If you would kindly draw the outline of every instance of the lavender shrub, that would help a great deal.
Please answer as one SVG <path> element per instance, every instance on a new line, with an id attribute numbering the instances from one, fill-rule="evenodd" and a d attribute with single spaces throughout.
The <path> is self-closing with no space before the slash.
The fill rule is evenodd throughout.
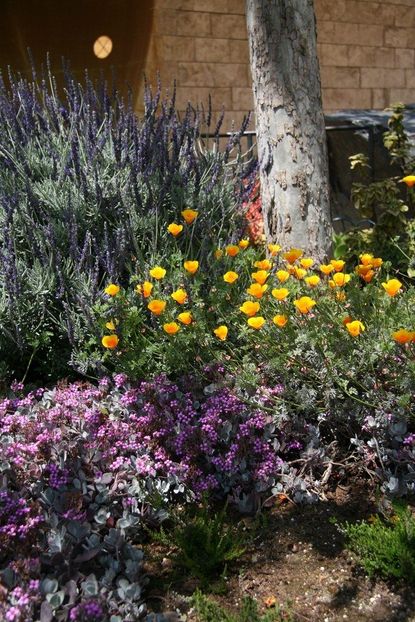
<path id="1" fill-rule="evenodd" d="M 4 376 L 6 363 L 18 374 L 22 374 L 28 364 L 44 378 L 63 375 L 72 344 L 83 340 L 85 327 L 94 332 L 89 309 L 100 287 L 107 281 L 127 282 L 136 262 L 141 262 L 157 253 L 161 244 L 166 252 L 174 251 L 174 240 L 163 239 L 162 224 L 178 218 L 181 210 L 196 207 L 200 213 L 192 238 L 192 256 L 201 259 L 206 255 L 216 234 L 229 239 L 242 223 L 237 217 L 229 218 L 240 202 L 243 186 L 241 181 L 250 171 L 239 157 L 239 140 L 248 122 L 230 138 L 228 147 L 221 153 L 214 142 L 213 149 L 201 148 L 201 126 L 209 132 L 210 113 L 206 116 L 189 105 L 182 119 L 175 110 L 175 95 L 162 101 L 160 86 L 154 94 L 147 87 L 143 119 L 137 118 L 130 104 L 103 85 L 95 87 L 87 77 L 81 87 L 67 71 L 64 96 L 59 99 L 52 74 L 30 80 L 9 76 L 9 87 L 0 79 L 0 223 L 3 233 L 0 244 L 0 357 L 4 362 L 0 371 Z M 40 369 L 46 356 L 49 364 Z"/>

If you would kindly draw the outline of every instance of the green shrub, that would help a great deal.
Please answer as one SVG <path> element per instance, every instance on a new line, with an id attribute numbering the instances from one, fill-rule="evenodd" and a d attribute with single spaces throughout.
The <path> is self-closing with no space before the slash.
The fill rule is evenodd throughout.
<path id="1" fill-rule="evenodd" d="M 162 528 L 160 532 L 153 534 L 155 539 L 168 546 L 174 545 L 177 550 L 174 556 L 175 562 L 182 568 L 188 571 L 193 576 L 199 579 L 204 587 L 208 587 L 211 581 L 219 578 L 224 572 L 228 563 L 237 559 L 244 553 L 243 538 L 241 532 L 226 521 L 226 507 L 213 515 L 205 502 L 201 508 L 197 508 L 195 513 L 192 517 L 187 513 L 181 516 L 175 515 L 175 523 L 171 531 L 166 531 Z"/>
<path id="2" fill-rule="evenodd" d="M 355 183 L 352 189 L 352 200 L 361 217 L 373 221 L 374 225 L 371 229 L 360 229 L 338 234 L 334 238 L 335 255 L 354 262 L 362 252 L 370 252 L 389 261 L 404 274 L 415 277 L 415 188 L 402 182 L 402 177 L 415 174 L 415 159 L 403 123 L 405 106 L 399 103 L 390 109 L 392 114 L 389 120 L 389 130 L 383 134 L 384 145 L 389 152 L 391 163 L 399 167 L 402 174 L 367 184 Z M 352 170 L 358 167 L 369 168 L 368 159 L 363 153 L 350 157 Z"/>
<path id="3" fill-rule="evenodd" d="M 205 366 L 216 361 L 237 372 L 239 379 L 250 384 L 247 375 L 252 375 L 252 386 L 257 386 L 260 369 L 272 379 L 278 378 L 287 390 L 285 397 L 301 412 L 315 416 L 316 412 L 339 412 L 343 415 L 363 406 L 365 416 L 384 400 L 385 406 L 408 418 L 415 415 L 413 396 L 415 385 L 415 368 L 412 356 L 415 340 L 413 317 L 414 289 L 399 282 L 399 290 L 390 294 L 384 291 L 394 274 L 390 264 L 378 265 L 381 260 L 366 255 L 353 273 L 333 272 L 328 276 L 314 265 L 305 270 L 299 262 L 309 266 L 310 258 L 301 258 L 292 264 L 288 263 L 285 252 L 266 259 L 262 249 L 247 247 L 232 258 L 225 253 L 218 259 L 212 253 L 193 275 L 182 267 L 187 256 L 178 251 L 159 264 L 167 271 L 162 279 L 151 278 L 150 273 L 156 264 L 141 267 L 129 288 L 122 288 L 113 296 L 103 293 L 94 309 L 96 326 L 102 337 L 91 339 L 92 349 L 85 342 L 77 357 L 96 356 L 103 365 L 137 378 L 162 373 L 177 375 L 192 372 L 202 373 Z M 302 313 L 297 306 L 304 297 L 311 298 L 314 306 Z M 165 303 L 162 313 L 156 316 L 148 306 L 157 300 Z M 154 288 L 146 299 L 137 288 L 137 282 L 142 289 L 145 280 Z M 182 304 L 172 298 L 172 292 L 183 289 L 188 297 Z M 360 322 L 364 328 L 353 335 L 347 326 L 349 322 Z M 254 317 L 250 317 L 240 308 L 248 304 L 255 306 Z M 183 312 L 191 315 L 191 324 L 184 324 L 179 320 Z M 264 286 L 252 282 L 258 271 L 265 280 Z M 371 279 L 367 284 L 356 271 L 364 270 Z M 232 283 L 223 280 L 231 272 L 239 277 Z M 215 330 L 225 325 L 228 332 L 220 337 Z M 113 335 L 114 344 L 102 344 L 101 340 Z M 281 284 L 279 276 L 282 269 L 289 279 Z M 252 285 L 264 288 L 258 294 Z M 261 273 L 259 265 L 270 266 Z M 168 335 L 171 324 L 176 332 Z M 278 300 L 281 290 L 285 297 Z"/>
<path id="4" fill-rule="evenodd" d="M 341 526 L 341 530 L 345 533 L 348 547 L 357 554 L 359 561 L 365 570 L 370 576 L 379 575 L 385 578 L 392 578 L 415 584 L 415 520 L 409 507 L 394 504 L 394 514 L 386 519 L 375 515 L 371 520 L 356 524 L 346 523 Z"/>
<path id="5" fill-rule="evenodd" d="M 258 606 L 256 601 L 249 597 L 245 597 L 242 603 L 241 610 L 236 614 L 232 614 L 212 600 L 208 598 L 199 591 L 196 591 L 192 599 L 192 604 L 201 622 L 284 622 L 282 621 L 290 622 L 292 618 L 289 613 L 283 613 L 279 607 L 274 607 L 262 615 L 258 612 Z"/>

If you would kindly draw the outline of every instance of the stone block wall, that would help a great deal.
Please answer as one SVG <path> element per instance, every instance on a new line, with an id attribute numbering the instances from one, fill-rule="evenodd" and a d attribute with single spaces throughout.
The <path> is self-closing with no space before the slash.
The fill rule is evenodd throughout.
<path id="1" fill-rule="evenodd" d="M 253 107 L 245 15 L 245 0 L 154 0 L 153 31 L 147 58 L 146 73 L 150 81 L 154 83 L 158 71 L 163 88 L 170 86 L 175 78 L 177 85 L 177 103 L 179 110 L 184 110 L 189 100 L 193 105 L 202 104 L 206 109 L 209 93 L 212 99 L 212 106 L 216 119 L 223 107 L 226 111 L 225 128 L 230 129 L 232 121 L 239 125 L 243 117 Z"/>
<path id="2" fill-rule="evenodd" d="M 335 110 L 341 108 L 367 108 L 382 109 L 398 100 L 407 103 L 415 102 L 415 0 L 384 0 L 376 2 L 369 0 L 316 0 L 315 5 L 317 21 L 318 45 L 323 91 L 323 104 L 326 110 Z"/>
<path id="3" fill-rule="evenodd" d="M 415 0 L 315 0 L 319 54 L 323 92 L 323 104 L 326 111 L 350 108 L 372 108 L 381 109 L 396 101 L 415 102 Z M 184 110 L 188 101 L 195 105 L 202 102 L 206 107 L 208 93 L 212 96 L 213 108 L 217 116 L 223 106 L 226 112 L 225 126 L 228 130 L 233 120 L 237 126 L 246 112 L 253 107 L 245 15 L 245 0 L 154 0 L 153 28 L 146 64 L 146 73 L 152 83 L 158 71 L 164 89 L 176 78 L 178 108 Z"/>

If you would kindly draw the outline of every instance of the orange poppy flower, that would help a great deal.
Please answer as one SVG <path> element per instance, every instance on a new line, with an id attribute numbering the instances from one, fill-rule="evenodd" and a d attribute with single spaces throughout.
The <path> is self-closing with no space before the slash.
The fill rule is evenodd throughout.
<path id="1" fill-rule="evenodd" d="M 305 276 L 307 274 L 307 270 L 306 270 L 303 268 L 296 266 L 294 266 L 293 269 L 293 273 L 296 279 L 297 278 L 298 280 L 302 280 Z"/>
<path id="2" fill-rule="evenodd" d="M 405 176 L 401 181 L 405 183 L 407 186 L 408 187 L 412 188 L 415 184 L 415 175 L 407 175 L 409 176 Z"/>
<path id="3" fill-rule="evenodd" d="M 300 260 L 300 264 L 304 269 L 308 269 L 307 270 L 313 266 L 314 262 L 315 261 L 311 258 L 303 258 Z"/>
<path id="4" fill-rule="evenodd" d="M 171 296 L 178 304 L 184 304 L 186 301 L 188 297 L 187 292 L 183 289 L 179 288 L 172 293 Z"/>
<path id="5" fill-rule="evenodd" d="M 223 280 L 227 283 L 231 284 L 235 282 L 239 277 L 237 273 L 232 271 L 227 271 L 223 276 Z"/>
<path id="6" fill-rule="evenodd" d="M 110 283 L 105 289 L 104 292 L 108 295 L 112 297 L 116 296 L 119 292 L 120 291 L 120 287 L 118 285 Z"/>
<path id="7" fill-rule="evenodd" d="M 320 277 L 317 275 L 312 275 L 310 276 L 305 278 L 304 280 L 309 287 L 313 288 L 318 286 L 320 282 Z"/>
<path id="8" fill-rule="evenodd" d="M 282 328 L 287 324 L 288 320 L 288 319 L 285 315 L 281 314 L 282 315 L 275 315 L 273 318 L 273 323 L 277 326 L 281 328 Z"/>
<path id="9" fill-rule="evenodd" d="M 253 280 L 262 285 L 265 283 L 270 273 L 265 270 L 260 270 L 256 272 L 251 274 Z"/>
<path id="10" fill-rule="evenodd" d="M 136 286 L 136 292 L 142 295 L 143 295 L 144 298 L 148 298 L 151 294 L 153 289 L 153 285 L 152 283 L 148 281 L 144 281 L 144 283 Z"/>
<path id="11" fill-rule="evenodd" d="M 252 328 L 258 330 L 265 324 L 265 320 L 263 317 L 259 316 L 254 316 L 256 317 L 251 317 L 247 319 L 247 324 Z"/>
<path id="12" fill-rule="evenodd" d="M 237 245 L 227 245 L 225 249 L 226 254 L 231 257 L 234 257 L 239 253 L 240 249 Z"/>
<path id="13" fill-rule="evenodd" d="M 330 262 L 336 272 L 338 272 L 342 271 L 345 265 L 345 261 L 341 260 L 331 260 L 331 262 Z"/>
<path id="14" fill-rule="evenodd" d="M 300 249 L 293 248 L 283 254 L 283 258 L 289 263 L 292 264 L 304 254 L 304 252 Z"/>
<path id="15" fill-rule="evenodd" d="M 199 267 L 199 262 L 196 260 L 188 260 L 184 262 L 184 266 L 185 270 L 191 274 L 195 274 L 197 271 Z"/>
<path id="16" fill-rule="evenodd" d="M 258 261 L 257 260 L 254 264 L 255 267 L 261 270 L 270 270 L 272 267 L 272 263 L 270 260 L 266 259 Z"/>
<path id="17" fill-rule="evenodd" d="M 271 608 L 275 606 L 277 602 L 277 600 L 275 596 L 270 596 L 266 598 L 265 597 L 264 603 L 267 608 Z"/>
<path id="18" fill-rule="evenodd" d="M 280 245 L 271 243 L 269 244 L 268 245 L 268 249 L 271 256 L 275 256 L 281 249 Z"/>
<path id="19" fill-rule="evenodd" d="M 359 335 L 365 330 L 365 326 L 362 322 L 358 320 L 354 320 L 345 324 L 346 328 L 351 336 L 355 337 Z"/>
<path id="20" fill-rule="evenodd" d="M 249 288 L 245 291 L 249 294 L 254 297 L 260 299 L 268 288 L 267 284 L 262 285 L 256 282 L 251 284 Z"/>
<path id="21" fill-rule="evenodd" d="M 119 340 L 118 336 L 114 334 L 115 335 L 107 335 L 102 337 L 102 344 L 105 348 L 110 349 L 114 349 L 118 346 Z"/>
<path id="22" fill-rule="evenodd" d="M 363 253 L 365 254 L 361 254 L 359 258 L 362 265 L 363 265 L 371 267 L 373 264 L 373 259 L 374 259 L 373 255 L 368 253 Z"/>
<path id="23" fill-rule="evenodd" d="M 172 335 L 176 334 L 180 329 L 180 326 L 175 322 L 169 322 L 171 323 L 167 323 L 163 324 L 163 329 L 167 334 Z"/>
<path id="24" fill-rule="evenodd" d="M 115 331 L 116 329 L 116 327 L 119 323 L 117 319 L 113 320 L 111 320 L 107 322 L 106 321 L 105 327 L 109 330 Z"/>
<path id="25" fill-rule="evenodd" d="M 260 308 L 260 304 L 258 302 L 246 301 L 245 301 L 240 308 L 240 311 L 250 317 L 254 316 L 258 312 Z"/>
<path id="26" fill-rule="evenodd" d="M 177 237 L 183 230 L 183 225 L 174 223 L 170 223 L 167 228 L 169 232 L 170 233 L 175 237 Z"/>
<path id="27" fill-rule="evenodd" d="M 178 315 L 178 319 L 181 323 L 185 325 L 189 325 L 192 323 L 193 319 L 193 318 L 190 312 L 183 312 Z"/>
<path id="28" fill-rule="evenodd" d="M 198 215 L 198 211 L 190 209 L 186 209 L 181 212 L 182 217 L 188 225 L 192 224 L 197 217 Z"/>
<path id="29" fill-rule="evenodd" d="M 311 298 L 307 296 L 304 296 L 294 301 L 294 304 L 300 313 L 305 314 L 309 313 L 312 308 L 316 305 L 316 301 Z"/>
<path id="30" fill-rule="evenodd" d="M 157 316 L 161 315 L 164 311 L 166 306 L 166 302 L 161 300 L 155 299 L 148 303 L 147 307 L 153 314 Z"/>
<path id="31" fill-rule="evenodd" d="M 402 345 L 410 342 L 415 340 L 415 332 L 406 330 L 404 329 L 400 329 L 400 330 L 393 332 L 392 335 L 393 339 L 398 343 L 402 344 Z"/>
<path id="32" fill-rule="evenodd" d="M 333 279 L 332 279 L 334 282 L 336 287 L 342 287 L 350 281 L 351 277 L 349 274 L 347 274 L 340 272 L 338 272 L 333 275 Z"/>
<path id="33" fill-rule="evenodd" d="M 166 270 L 160 266 L 156 266 L 150 270 L 150 275 L 157 280 L 160 280 L 164 278 L 166 274 Z"/>
<path id="34" fill-rule="evenodd" d="M 276 288 L 271 291 L 273 297 L 277 299 L 278 301 L 282 301 L 286 299 L 289 294 L 290 293 L 288 289 L 284 288 Z"/>
<path id="35" fill-rule="evenodd" d="M 324 274 L 327 275 L 332 274 L 330 273 L 334 271 L 334 266 L 333 266 L 330 264 L 321 264 L 319 267 L 320 271 Z"/>
<path id="36" fill-rule="evenodd" d="M 213 331 L 217 338 L 223 341 L 227 339 L 228 331 L 228 327 L 225 325 L 220 325 Z"/>
<path id="37" fill-rule="evenodd" d="M 276 276 L 278 280 L 282 283 L 286 282 L 289 279 L 290 275 L 288 271 L 284 270 L 279 270 L 276 272 Z"/>
<path id="38" fill-rule="evenodd" d="M 402 286 L 402 284 L 399 280 L 394 278 L 395 279 L 390 279 L 386 282 L 382 282 L 382 286 L 385 290 L 389 296 L 394 297 L 400 290 Z"/>
<path id="39" fill-rule="evenodd" d="M 369 270 L 366 274 L 362 275 L 362 277 L 361 278 L 367 283 L 371 282 L 375 274 L 374 270 Z"/>
<path id="40" fill-rule="evenodd" d="M 372 264 L 360 264 L 356 267 L 356 271 L 358 275 L 363 277 L 365 275 L 372 270 Z"/>

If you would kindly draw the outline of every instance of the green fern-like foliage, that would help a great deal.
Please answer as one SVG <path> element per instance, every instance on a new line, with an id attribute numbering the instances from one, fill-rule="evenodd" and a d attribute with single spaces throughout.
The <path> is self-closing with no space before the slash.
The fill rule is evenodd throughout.
<path id="1" fill-rule="evenodd" d="M 166 545 L 174 545 L 177 550 L 175 560 L 177 564 L 188 571 L 205 586 L 223 573 L 228 563 L 240 557 L 244 551 L 242 534 L 226 521 L 226 508 L 215 514 L 210 514 L 208 506 L 204 504 L 201 509 L 198 509 L 193 517 L 186 516 L 175 519 L 176 524 L 171 532 L 162 531 L 154 537 Z"/>
<path id="2" fill-rule="evenodd" d="M 356 553 L 362 566 L 370 576 L 379 575 L 385 578 L 394 578 L 415 585 L 415 520 L 410 510 L 400 505 L 394 505 L 394 515 L 386 520 L 377 516 L 373 518 L 371 522 L 363 522 L 356 524 L 347 523 L 341 527 L 346 536 L 348 547 Z"/>

